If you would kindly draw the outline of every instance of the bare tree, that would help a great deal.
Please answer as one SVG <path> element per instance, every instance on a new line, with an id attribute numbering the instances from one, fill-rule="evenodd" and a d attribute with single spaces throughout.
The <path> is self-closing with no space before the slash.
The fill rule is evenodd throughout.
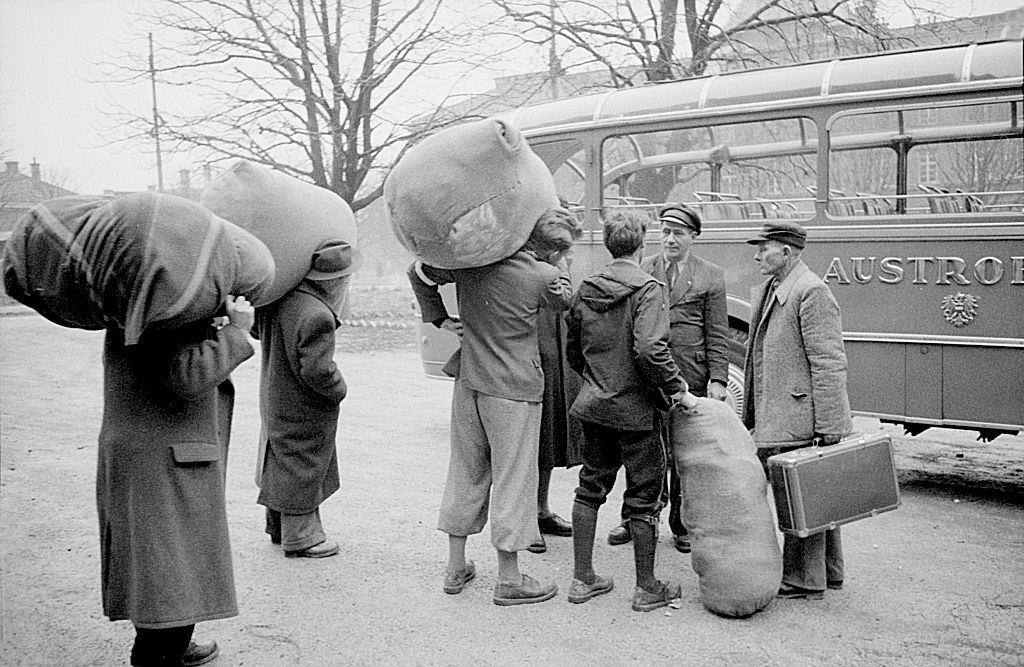
<path id="1" fill-rule="evenodd" d="M 912 45 L 914 40 L 893 30 L 877 14 L 877 0 L 761 0 L 727 3 L 722 0 L 615 0 L 611 2 L 597 0 L 492 0 L 517 27 L 512 32 L 528 43 L 550 48 L 552 39 L 564 45 L 558 59 L 563 69 L 594 69 L 595 64 L 607 71 L 611 87 L 623 87 L 649 82 L 700 76 L 708 71 L 773 64 Z M 914 12 L 919 24 L 936 16 L 916 7 L 913 0 L 905 0 L 908 9 Z"/>
<path id="2" fill-rule="evenodd" d="M 207 165 L 241 158 L 254 161 L 336 192 L 357 211 L 381 195 L 380 170 L 389 166 L 409 140 L 432 128 L 414 89 L 419 84 L 420 94 L 436 98 L 471 67 L 467 49 L 474 26 L 467 17 L 454 14 L 439 0 L 163 0 L 138 18 L 137 30 L 151 32 L 156 43 L 154 65 L 161 97 L 158 120 L 150 110 L 118 110 L 119 140 L 149 143 L 156 123 L 162 143 L 172 151 L 201 155 Z M 108 74 L 123 81 L 143 82 L 151 75 L 146 53 L 112 64 Z M 407 121 L 418 116 L 415 126 Z"/>

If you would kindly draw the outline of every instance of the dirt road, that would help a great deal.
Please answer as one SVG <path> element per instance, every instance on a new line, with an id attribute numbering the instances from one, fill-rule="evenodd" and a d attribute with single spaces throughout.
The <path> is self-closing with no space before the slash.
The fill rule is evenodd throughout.
<path id="1" fill-rule="evenodd" d="M 440 592 L 447 541 L 434 527 L 446 468 L 450 385 L 424 378 L 414 348 L 347 353 L 340 346 L 337 358 L 350 385 L 338 433 L 343 488 L 322 507 L 325 527 L 343 546 L 339 556 L 319 561 L 285 559 L 263 534 L 253 475 L 258 426 L 256 403 L 258 360 L 247 361 L 235 374 L 238 399 L 229 464 L 228 510 L 241 615 L 198 626 L 197 635 L 218 640 L 223 653 L 214 665 L 481 664 L 860 664 L 1023 664 L 1024 655 L 1024 507 L 1010 499 L 907 486 L 901 509 L 846 527 L 847 586 L 819 601 L 774 601 L 767 610 L 743 621 L 718 618 L 702 608 L 689 558 L 672 550 L 663 525 L 658 574 L 683 582 L 682 608 L 645 614 L 630 611 L 632 549 L 598 543 L 594 559 L 599 572 L 615 576 L 616 590 L 584 605 L 570 605 L 565 598 L 571 574 L 571 538 L 549 538 L 547 554 L 521 556 L 524 572 L 558 581 L 561 591 L 553 601 L 519 608 L 501 608 L 490 603 L 496 567 L 487 532 L 469 541 L 480 575 L 460 596 Z M 94 479 L 96 439 L 101 415 L 101 333 L 61 329 L 35 316 L 0 317 L 0 663 L 7 665 L 125 665 L 133 634 L 129 623 L 109 623 L 101 616 Z M 569 517 L 575 472 L 555 471 L 551 499 L 556 512 Z M 615 525 L 619 494 L 600 515 L 599 536 Z M 1003 437 L 999 446 L 1024 454 L 1024 440 Z M 879 428 L 878 423 L 858 420 L 859 429 Z"/>

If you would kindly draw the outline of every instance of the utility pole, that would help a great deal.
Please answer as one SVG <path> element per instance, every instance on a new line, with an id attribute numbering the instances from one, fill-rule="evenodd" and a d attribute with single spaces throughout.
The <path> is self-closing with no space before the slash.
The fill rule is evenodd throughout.
<path id="1" fill-rule="evenodd" d="M 157 174 L 158 179 L 157 188 L 157 192 L 163 192 L 162 157 L 161 153 L 159 133 L 160 118 L 158 112 L 156 93 L 156 84 L 153 51 L 153 46 L 152 33 L 149 33 L 149 69 L 151 81 L 151 85 L 153 109 L 153 125 L 152 132 L 155 142 Z"/>
<path id="2" fill-rule="evenodd" d="M 555 34 L 555 18 L 556 0 L 550 0 L 549 7 L 549 23 L 551 27 L 549 46 L 549 81 L 552 99 L 557 99 L 560 97 L 558 80 L 563 72 L 556 51 Z"/>

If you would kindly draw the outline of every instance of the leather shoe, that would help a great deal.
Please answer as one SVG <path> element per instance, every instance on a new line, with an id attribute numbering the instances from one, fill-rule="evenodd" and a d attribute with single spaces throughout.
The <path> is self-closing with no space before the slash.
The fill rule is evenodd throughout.
<path id="1" fill-rule="evenodd" d="M 326 540 L 325 541 L 302 550 L 285 552 L 286 557 L 323 558 L 335 555 L 339 552 L 340 548 L 337 542 Z"/>
<path id="2" fill-rule="evenodd" d="M 681 597 L 681 588 L 680 584 L 657 581 L 655 591 L 648 591 L 638 586 L 634 590 L 631 606 L 634 611 L 647 612 L 670 604 Z"/>
<path id="3" fill-rule="evenodd" d="M 461 593 L 467 583 L 474 579 L 476 575 L 475 563 L 471 560 L 467 560 L 464 568 L 459 571 L 446 571 L 444 582 L 444 593 L 453 595 Z"/>
<path id="4" fill-rule="evenodd" d="M 778 598 L 795 599 L 810 599 L 815 600 L 824 598 L 824 592 L 819 590 L 807 589 L 786 584 L 782 584 L 777 594 Z"/>
<path id="5" fill-rule="evenodd" d="M 532 543 L 527 549 L 529 552 L 538 554 L 547 552 L 546 541 L 542 535 L 539 540 Z"/>
<path id="6" fill-rule="evenodd" d="M 691 552 L 691 545 L 689 535 L 674 535 L 673 538 L 674 546 L 678 552 L 686 554 Z"/>
<path id="7" fill-rule="evenodd" d="M 520 585 L 500 582 L 495 585 L 493 597 L 494 604 L 501 606 L 507 606 L 536 603 L 548 600 L 555 596 L 558 589 L 555 583 L 542 584 L 528 575 L 522 573 Z"/>
<path id="8" fill-rule="evenodd" d="M 568 537 L 573 535 L 572 524 L 565 520 L 556 514 L 553 513 L 546 516 L 538 516 L 538 523 L 541 533 L 555 536 Z"/>
<path id="9" fill-rule="evenodd" d="M 205 664 L 215 659 L 219 654 L 219 647 L 215 641 L 200 643 L 195 641 L 191 641 L 185 653 L 182 657 L 182 664 L 186 667 L 193 667 Z"/>
<path id="10" fill-rule="evenodd" d="M 614 546 L 629 543 L 632 539 L 627 525 L 623 523 L 611 530 L 608 535 L 607 540 L 609 544 Z"/>
<path id="11" fill-rule="evenodd" d="M 828 580 L 826 584 L 828 589 L 835 590 L 841 590 L 843 587 L 843 580 Z"/>
<path id="12" fill-rule="evenodd" d="M 610 592 L 614 586 L 613 580 L 610 576 L 607 579 L 595 574 L 593 582 L 588 584 L 578 579 L 573 578 L 568 596 L 568 601 L 575 604 L 580 604 L 597 596 Z"/>

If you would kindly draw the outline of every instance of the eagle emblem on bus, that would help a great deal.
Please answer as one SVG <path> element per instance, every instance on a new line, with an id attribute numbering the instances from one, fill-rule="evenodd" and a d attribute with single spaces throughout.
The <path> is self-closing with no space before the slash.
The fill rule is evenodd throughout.
<path id="1" fill-rule="evenodd" d="M 955 327 L 961 327 L 971 323 L 976 317 L 979 304 L 977 296 L 972 295 L 959 292 L 953 295 L 948 295 L 943 298 L 942 303 L 942 312 L 945 320 Z"/>

